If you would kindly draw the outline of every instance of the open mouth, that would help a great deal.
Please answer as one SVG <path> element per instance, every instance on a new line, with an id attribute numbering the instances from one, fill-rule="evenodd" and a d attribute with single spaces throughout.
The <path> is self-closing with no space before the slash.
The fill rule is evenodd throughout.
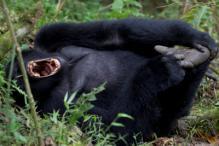
<path id="1" fill-rule="evenodd" d="M 42 78 L 46 77 L 51 76 L 58 72 L 61 67 L 61 65 L 58 59 L 54 58 L 44 58 L 46 59 L 41 59 L 29 61 L 27 65 L 27 71 L 30 76 L 36 78 Z"/>

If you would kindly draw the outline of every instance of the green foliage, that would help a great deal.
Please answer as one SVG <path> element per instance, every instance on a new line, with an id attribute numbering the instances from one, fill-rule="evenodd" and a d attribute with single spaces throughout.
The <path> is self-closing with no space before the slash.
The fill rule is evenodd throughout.
<path id="1" fill-rule="evenodd" d="M 79 97 L 78 97 L 76 105 L 73 101 L 75 101 L 76 95 L 77 97 L 77 92 L 73 93 L 69 98 L 67 93 L 64 98 L 64 103 L 67 110 L 66 114 L 68 114 L 69 122 L 72 124 L 76 124 L 76 123 L 79 119 L 80 118 L 85 116 L 85 112 L 86 112 L 94 107 L 93 106 L 90 102 L 95 101 L 96 99 L 95 95 L 101 92 L 105 89 L 104 86 L 106 84 L 104 84 L 97 88 L 95 88 L 89 93 L 84 93 Z M 86 116 L 85 121 L 89 120 L 88 119 Z"/>
<path id="2" fill-rule="evenodd" d="M 110 11 L 106 11 L 105 17 L 103 14 L 104 17 L 109 18 L 125 18 L 131 16 L 135 16 L 142 17 L 145 15 L 140 11 L 142 10 L 142 6 L 141 3 L 135 0 L 114 0 L 111 4 L 106 7 L 110 7 Z M 102 12 L 104 10 L 103 8 Z"/>
<path id="3" fill-rule="evenodd" d="M 214 15 L 215 11 L 214 9 L 215 9 L 212 5 L 203 3 L 198 3 L 189 9 L 182 17 L 182 19 L 190 23 L 196 28 L 206 32 L 208 32 L 214 36 L 214 37 L 218 37 L 218 34 L 216 33 L 215 32 L 217 28 L 214 26 L 216 26 L 218 22 L 215 19 L 216 16 Z"/>
<path id="4" fill-rule="evenodd" d="M 8 93 L 9 92 L 7 88 L 6 87 L 6 83 L 7 83 L 4 78 L 3 66 L 1 64 L 0 66 L 0 124 L 0 138 L 1 136 L 0 142 L 1 144 L 12 145 L 13 143 L 20 144 L 27 142 L 27 140 L 25 136 L 23 136 L 22 131 L 23 123 L 21 123 L 21 119 L 15 109 L 11 107 L 11 105 L 13 102 Z"/>
<path id="5" fill-rule="evenodd" d="M 102 127 L 101 121 L 98 117 L 91 115 L 87 115 L 86 112 L 93 107 L 90 102 L 96 99 L 95 95 L 104 90 L 104 84 L 99 87 L 94 89 L 89 93 L 85 93 L 81 95 L 75 104 L 72 103 L 75 97 L 76 97 L 76 93 L 74 93 L 68 97 L 67 93 L 64 99 L 66 108 L 66 112 L 61 116 L 58 111 L 54 111 L 51 115 L 45 115 L 45 118 L 40 119 L 40 123 L 42 127 L 44 137 L 52 137 L 57 145 L 67 145 L 71 144 L 80 145 L 85 145 L 91 142 L 91 137 L 99 135 L 96 140 L 98 145 L 113 144 L 116 138 L 113 134 L 107 134 Z M 24 144 L 29 145 L 33 145 L 35 142 L 36 133 L 35 132 L 33 122 L 30 114 L 28 111 L 28 107 L 23 109 L 18 110 L 12 107 L 13 103 L 13 100 L 8 100 L 6 101 L 1 98 L 0 115 L 0 137 L 1 135 L 0 143 L 4 145 L 10 145 L 14 144 L 19 145 Z M 86 123 L 86 135 L 83 135 L 81 131 L 77 126 L 77 120 L 81 118 L 83 119 L 84 123 Z M 23 91 L 16 87 L 19 92 L 23 94 Z M 6 81 L 2 78 L 3 82 L 2 83 L 3 85 Z"/>

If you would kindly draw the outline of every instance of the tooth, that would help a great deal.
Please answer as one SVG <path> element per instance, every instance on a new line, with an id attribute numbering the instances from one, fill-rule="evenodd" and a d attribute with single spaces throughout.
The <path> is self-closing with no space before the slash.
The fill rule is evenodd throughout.
<path id="1" fill-rule="evenodd" d="M 38 73 L 33 73 L 33 76 L 38 77 L 40 77 L 40 74 Z"/>

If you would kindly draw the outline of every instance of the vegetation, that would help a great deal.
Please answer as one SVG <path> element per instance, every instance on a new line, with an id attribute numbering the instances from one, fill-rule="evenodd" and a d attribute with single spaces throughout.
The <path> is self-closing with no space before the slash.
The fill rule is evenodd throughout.
<path id="1" fill-rule="evenodd" d="M 182 0 L 167 0 L 163 1 L 159 0 L 150 0 L 146 1 L 140 0 L 52 0 L 7 0 L 7 4 L 10 11 L 10 15 L 21 49 L 27 49 L 33 45 L 34 34 L 38 31 L 40 27 L 48 23 L 55 22 L 66 22 L 70 21 L 79 22 L 90 21 L 104 19 L 116 19 L 134 16 L 146 18 L 173 19 L 181 19 L 191 24 L 197 29 L 208 32 L 219 42 L 219 0 Z M 91 145 L 91 137 L 95 140 L 97 145 L 113 145 L 117 140 L 122 138 L 107 132 L 107 128 L 103 129 L 101 121 L 98 117 L 85 114 L 92 106 L 89 102 L 95 100 L 95 95 L 104 90 L 104 85 L 94 89 L 91 93 L 82 94 L 83 100 L 78 101 L 74 106 L 71 103 L 77 93 L 72 94 L 69 99 L 65 99 L 65 105 L 67 109 L 66 113 L 62 117 L 58 112 L 54 112 L 44 118 L 39 118 L 38 121 L 42 131 L 42 135 L 45 145 L 72 145 L 76 146 L 85 145 Z M 2 12 L 0 12 L 0 104 L 0 145 L 35 145 L 37 142 L 37 133 L 30 110 L 30 106 L 27 101 L 26 108 L 22 109 L 13 105 L 13 99 L 10 94 L 12 90 L 17 90 L 26 96 L 26 93 L 20 89 L 13 80 L 10 84 L 5 72 L 5 64 L 13 59 L 13 51 L 9 51 L 15 46 L 10 36 L 10 30 L 7 26 L 6 20 Z M 168 145 L 172 145 L 182 143 L 207 143 L 214 144 L 219 143 L 219 85 L 217 80 L 219 79 L 219 61 L 217 58 L 211 65 L 209 71 L 200 88 L 191 115 L 179 121 L 185 126 L 179 128 L 178 133 L 171 138 L 161 138 L 149 143 L 145 143 L 139 142 L 139 145 L 161 144 Z M 115 121 L 119 118 L 132 118 L 127 115 L 120 113 L 113 123 L 109 126 L 124 126 Z M 78 120 L 83 120 L 84 133 L 76 126 Z"/>

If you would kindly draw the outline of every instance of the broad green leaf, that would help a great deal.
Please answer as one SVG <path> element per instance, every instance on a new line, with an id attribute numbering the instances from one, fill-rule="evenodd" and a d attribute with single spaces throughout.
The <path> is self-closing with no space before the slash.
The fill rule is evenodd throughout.
<path id="1" fill-rule="evenodd" d="M 114 2 L 112 4 L 112 10 L 117 11 L 121 11 L 122 10 L 124 5 L 123 0 L 114 0 Z"/>

